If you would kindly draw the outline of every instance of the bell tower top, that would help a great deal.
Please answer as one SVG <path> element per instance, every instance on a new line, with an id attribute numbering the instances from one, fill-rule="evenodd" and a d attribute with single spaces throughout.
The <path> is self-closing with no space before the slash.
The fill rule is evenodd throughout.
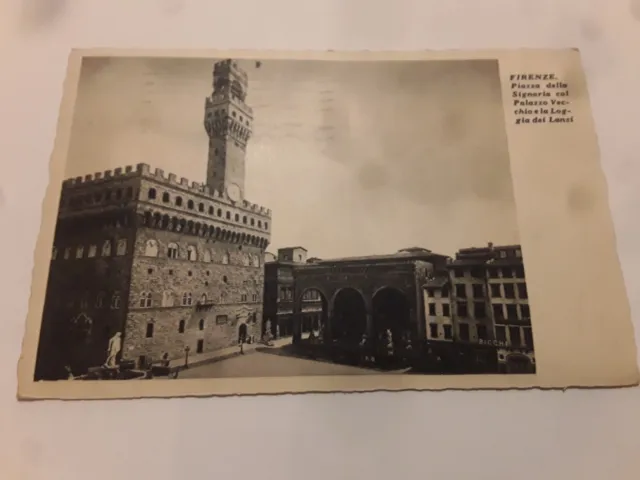
<path id="1" fill-rule="evenodd" d="M 209 138 L 209 149 L 206 184 L 213 190 L 217 190 L 224 193 L 234 202 L 240 202 L 244 197 L 246 151 L 247 145 L 252 133 L 253 111 L 245 102 L 248 88 L 248 74 L 239 67 L 236 61 L 228 59 L 215 63 L 213 71 L 212 93 L 205 101 L 205 118 L 204 125 Z"/>

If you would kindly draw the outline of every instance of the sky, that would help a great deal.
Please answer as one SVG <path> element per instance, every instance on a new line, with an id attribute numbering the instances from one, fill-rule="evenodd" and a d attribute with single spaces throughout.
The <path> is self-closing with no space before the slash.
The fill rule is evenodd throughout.
<path id="1" fill-rule="evenodd" d="M 246 101 L 254 110 L 253 134 L 247 149 L 245 198 L 272 210 L 272 238 L 268 251 L 297 244 L 307 249 L 310 256 L 324 258 L 392 253 L 402 248 L 418 246 L 449 255 L 463 247 L 519 243 L 497 61 L 485 60 L 463 61 L 392 61 L 380 62 L 273 60 L 239 60 L 239 64 L 250 76 Z M 200 183 L 205 181 L 208 141 L 203 124 L 205 98 L 212 92 L 213 59 L 121 58 L 85 58 L 78 88 L 66 172 L 68 178 L 142 162 Z"/>

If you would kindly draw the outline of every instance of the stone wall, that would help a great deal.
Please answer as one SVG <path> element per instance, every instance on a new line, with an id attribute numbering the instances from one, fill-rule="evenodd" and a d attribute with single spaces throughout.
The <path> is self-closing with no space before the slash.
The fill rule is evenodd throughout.
<path id="1" fill-rule="evenodd" d="M 124 355 L 128 358 L 136 359 L 144 355 L 158 361 L 165 351 L 173 358 L 184 356 L 184 349 L 188 344 L 192 355 L 197 352 L 198 340 L 203 340 L 203 353 L 237 344 L 239 324 L 248 323 L 249 334 L 259 338 L 262 320 L 262 304 L 264 285 L 264 273 L 263 250 L 257 247 L 226 243 L 166 230 L 139 228 L 136 239 L 129 300 L 129 312 L 124 344 Z M 178 247 L 178 258 L 169 258 L 168 251 L 170 242 Z M 153 323 L 153 336 L 146 338 L 148 323 Z M 227 314 L 227 322 L 216 322 L 216 317 Z M 195 249 L 195 255 L 189 259 L 189 249 Z M 184 332 L 180 331 L 180 321 L 184 321 Z M 204 322 L 204 329 L 200 331 L 200 320 Z"/>

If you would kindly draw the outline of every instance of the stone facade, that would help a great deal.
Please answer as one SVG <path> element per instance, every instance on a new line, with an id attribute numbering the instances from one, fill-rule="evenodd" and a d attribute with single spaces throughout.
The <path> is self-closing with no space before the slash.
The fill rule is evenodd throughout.
<path id="1" fill-rule="evenodd" d="M 68 367 L 77 375 L 106 361 L 108 340 L 118 331 L 124 336 L 119 360 L 135 360 L 140 366 L 160 360 L 165 353 L 172 359 L 182 357 L 188 347 L 191 354 L 204 353 L 237 344 L 240 333 L 258 339 L 262 333 L 265 250 L 270 242 L 271 210 L 245 200 L 245 153 L 251 133 L 252 109 L 245 104 L 248 78 L 230 59 L 214 65 L 213 92 L 205 101 L 204 122 L 210 146 L 206 183 L 192 182 L 143 163 L 69 179 L 63 182 L 44 308 L 35 379 L 63 378 Z"/>

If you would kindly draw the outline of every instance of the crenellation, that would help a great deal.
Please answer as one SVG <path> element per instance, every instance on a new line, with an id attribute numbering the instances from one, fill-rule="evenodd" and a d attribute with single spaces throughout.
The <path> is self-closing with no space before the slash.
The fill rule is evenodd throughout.
<path id="1" fill-rule="evenodd" d="M 84 182 L 91 182 L 93 180 L 93 176 L 90 174 L 88 174 L 84 176 Z"/>
<path id="2" fill-rule="evenodd" d="M 75 185 L 79 185 L 79 184 L 83 183 L 83 177 L 79 176 L 77 178 L 76 176 L 74 183 Z"/>
<path id="3" fill-rule="evenodd" d="M 123 168 L 121 167 L 119 167 L 114 170 L 114 176 L 121 176 L 123 173 Z"/>
<path id="4" fill-rule="evenodd" d="M 145 174 L 150 174 L 150 165 L 145 163 L 138 163 L 136 166 L 136 170 L 140 173 L 144 175 Z"/>
<path id="5" fill-rule="evenodd" d="M 104 177 L 105 179 L 109 179 L 113 177 L 113 175 L 112 170 L 106 170 L 104 173 Z"/>
<path id="6" fill-rule="evenodd" d="M 180 185 L 188 187 L 189 185 L 189 180 L 187 178 L 183 177 L 181 177 L 180 180 Z"/>
<path id="7" fill-rule="evenodd" d="M 133 172 L 133 167 L 129 165 L 127 166 L 125 166 L 125 174 L 128 174 Z"/>
<path id="8" fill-rule="evenodd" d="M 159 168 L 156 168 L 155 171 L 155 176 L 161 179 L 163 179 L 165 178 L 164 174 L 164 170 Z"/>
<path id="9" fill-rule="evenodd" d="M 94 175 L 94 179 L 97 180 L 101 180 L 102 178 L 103 173 L 101 172 L 96 172 Z"/>

